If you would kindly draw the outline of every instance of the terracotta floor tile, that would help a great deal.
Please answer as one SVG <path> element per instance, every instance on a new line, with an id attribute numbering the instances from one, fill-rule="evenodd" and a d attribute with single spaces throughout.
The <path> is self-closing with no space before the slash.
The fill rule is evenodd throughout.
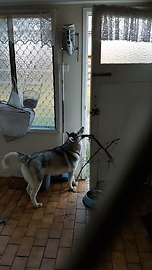
<path id="1" fill-rule="evenodd" d="M 144 232 L 140 232 L 142 233 L 135 233 L 135 238 L 138 246 L 138 250 L 141 252 L 152 252 L 151 247 L 148 241 L 147 242 L 147 237 Z"/>
<path id="2" fill-rule="evenodd" d="M 28 259 L 28 257 L 15 257 L 15 261 L 14 259 L 13 263 L 11 267 L 11 270 L 14 270 L 19 269 L 17 270 L 25 269 L 26 264 Z"/>
<path id="3" fill-rule="evenodd" d="M 3 204 L 7 205 L 10 201 L 12 197 L 15 192 L 15 190 L 12 190 L 8 189 L 4 196 L 1 198 L 0 203 Z"/>
<path id="4" fill-rule="evenodd" d="M 49 238 L 47 242 L 46 248 L 45 250 L 44 257 L 49 258 L 55 259 L 57 256 L 58 249 L 59 245 L 59 239 L 55 239 Z"/>
<path id="5" fill-rule="evenodd" d="M 128 228 L 124 227 L 123 229 L 122 227 L 122 235 L 123 241 L 126 241 L 127 243 L 127 241 L 135 243 L 135 238 L 133 233 L 132 228 Z"/>
<path id="6" fill-rule="evenodd" d="M 60 215 L 54 215 L 53 221 L 56 222 L 60 222 L 61 223 L 62 222 L 63 224 L 64 218 L 66 216 Z"/>
<path id="7" fill-rule="evenodd" d="M 33 247 L 30 254 L 29 259 L 28 257 L 27 267 L 36 268 L 40 268 L 41 261 L 43 256 L 44 251 L 44 247 L 34 246 Z"/>
<path id="8" fill-rule="evenodd" d="M 36 209 L 35 208 L 32 203 L 30 199 L 26 206 L 25 211 L 26 212 L 30 213 L 34 213 Z"/>
<path id="9" fill-rule="evenodd" d="M 84 205 L 81 197 L 77 199 L 77 209 L 86 209 L 85 205 Z"/>
<path id="10" fill-rule="evenodd" d="M 6 186 L 2 186 L 0 190 L 0 203 L 2 198 L 7 192 L 8 190 L 8 187 Z"/>
<path id="11" fill-rule="evenodd" d="M 88 219 L 92 219 L 94 211 L 90 208 L 86 208 L 83 204 L 82 199 L 89 187 L 87 181 L 79 181 L 79 184 L 75 192 L 69 192 L 66 181 L 53 183 L 48 190 L 38 193 L 38 200 L 43 202 L 43 207 L 36 210 L 31 202 L 26 190 L 13 189 L 9 188 L 8 182 L 11 179 L 3 178 L 0 182 L 0 217 L 7 219 L 6 223 L 0 224 L 0 270 L 16 269 L 23 270 L 59 270 L 64 268 L 65 261 L 77 246 L 81 245 L 81 238 L 84 233 L 88 223 Z M 152 269 L 152 244 L 141 222 L 141 215 L 146 214 L 145 210 L 152 209 L 152 189 L 145 185 L 140 195 L 140 201 L 137 200 L 136 205 L 132 205 L 132 210 L 127 214 L 123 222 L 123 226 L 120 232 L 116 235 L 115 240 L 102 254 L 101 261 L 98 269 L 91 270 L 148 270 Z M 14 185 L 13 178 L 10 186 Z"/>
<path id="12" fill-rule="evenodd" d="M 34 220 L 30 221 L 30 222 L 25 235 L 27 236 L 31 236 L 35 237 L 39 228 L 40 224 L 40 221 L 38 220 L 39 221 L 35 220 Z"/>
<path id="13" fill-rule="evenodd" d="M 18 204 L 18 203 L 20 200 L 22 196 L 23 192 L 24 191 L 16 190 L 15 191 L 11 199 L 11 203 L 14 204 Z"/>
<path id="14" fill-rule="evenodd" d="M 127 241 L 125 242 L 124 243 L 126 258 L 127 262 L 130 263 L 140 263 L 140 259 L 136 244 L 134 243 L 132 243 L 128 241 L 127 243 Z"/>
<path id="15" fill-rule="evenodd" d="M 60 245 L 62 247 L 71 247 L 72 245 L 73 234 L 73 230 L 65 229 L 63 229 L 61 234 Z"/>
<path id="16" fill-rule="evenodd" d="M 45 213 L 49 214 L 47 213 L 51 214 L 55 213 L 56 208 L 57 204 L 57 202 L 48 202 L 47 206 L 45 210 Z"/>
<path id="17" fill-rule="evenodd" d="M 22 216 L 19 221 L 18 226 L 28 227 L 30 221 L 32 217 L 33 213 L 30 213 L 24 212 Z"/>
<path id="18" fill-rule="evenodd" d="M 148 270 L 152 269 L 152 253 L 144 252 L 140 252 L 140 256 L 143 269 L 144 270 Z"/>
<path id="19" fill-rule="evenodd" d="M 76 192 L 70 192 L 67 198 L 67 202 L 74 203 L 78 202 L 77 201 L 78 193 Z"/>
<path id="20" fill-rule="evenodd" d="M 141 264 L 133 264 L 135 263 L 131 264 L 129 262 L 128 266 L 128 270 L 142 270 L 142 268 Z"/>
<path id="21" fill-rule="evenodd" d="M 15 258 L 15 256 L 19 247 L 18 245 L 14 245 L 8 244 L 0 260 L 0 265 L 6 265 L 11 266 L 12 263 Z"/>
<path id="22" fill-rule="evenodd" d="M 63 225 L 63 223 L 61 222 L 57 222 L 53 221 L 50 232 L 49 237 L 52 238 L 60 238 L 61 237 L 61 233 Z"/>
<path id="23" fill-rule="evenodd" d="M 60 192 L 58 191 L 51 191 L 50 198 L 49 196 L 49 201 L 55 202 L 59 202 L 58 201 L 60 195 Z"/>
<path id="24" fill-rule="evenodd" d="M 18 246 L 21 242 L 25 234 L 27 228 L 25 227 L 16 227 L 13 233 L 11 238 L 10 239 L 9 243 L 14 244 L 18 244 Z"/>
<path id="25" fill-rule="evenodd" d="M 67 261 L 68 259 L 69 261 L 71 250 L 70 248 L 60 247 L 57 255 L 57 258 L 55 266 L 56 269 L 64 269 Z"/>
<path id="26" fill-rule="evenodd" d="M 103 252 L 101 255 L 101 261 L 104 262 L 108 262 L 108 261 L 112 262 L 112 251 L 110 246 L 108 246 Z"/>
<path id="27" fill-rule="evenodd" d="M 58 203 L 57 204 L 57 208 L 66 208 L 67 202 L 67 197 L 59 197 Z"/>
<path id="28" fill-rule="evenodd" d="M 17 253 L 17 256 L 29 256 L 35 239 L 34 237 L 24 237 L 21 243 Z"/>
<path id="29" fill-rule="evenodd" d="M 74 230 L 74 234 L 73 239 L 81 239 L 82 235 L 84 235 L 86 225 L 85 227 L 85 223 L 75 223 Z"/>
<path id="30" fill-rule="evenodd" d="M 49 200 L 49 197 L 41 196 L 40 202 L 41 201 L 43 209 L 44 208 L 46 208 Z"/>
<path id="31" fill-rule="evenodd" d="M 57 191 L 61 191 L 62 184 L 58 182 L 57 182 L 53 184 L 52 190 L 53 192 Z"/>
<path id="32" fill-rule="evenodd" d="M 0 215 L 3 211 L 4 214 L 4 208 L 5 210 L 6 206 L 5 204 L 1 204 L 1 201 L 0 203 Z M 16 207 L 12 208 L 14 209 Z M 13 210 L 12 210 L 12 211 L 13 211 Z"/>
<path id="33" fill-rule="evenodd" d="M 84 192 L 82 191 L 86 192 L 86 181 L 79 181 L 79 185 L 78 186 L 79 192 Z"/>
<path id="34" fill-rule="evenodd" d="M 48 237 L 50 230 L 45 228 L 39 228 L 35 239 L 34 245 L 39 246 L 45 246 L 47 242 Z"/>
<path id="35" fill-rule="evenodd" d="M 56 208 L 56 209 L 55 213 L 54 218 L 57 216 L 64 216 L 65 214 L 65 208 Z"/>
<path id="36" fill-rule="evenodd" d="M 65 215 L 65 209 L 63 208 L 57 208 L 54 215 L 54 219 L 52 219 L 56 222 L 63 222 Z"/>
<path id="37" fill-rule="evenodd" d="M 73 215 L 71 214 L 75 215 L 76 209 L 76 203 L 71 202 L 67 202 L 67 203 L 66 207 L 65 212 L 67 215 L 69 214 Z"/>
<path id="38" fill-rule="evenodd" d="M 120 233 L 117 233 L 113 240 L 112 245 L 112 249 L 115 250 L 124 251 L 124 246 L 122 237 Z"/>
<path id="39" fill-rule="evenodd" d="M 4 205 L 5 206 L 2 212 L 1 213 L 1 214 L 4 218 L 9 219 L 11 216 L 13 212 L 16 207 L 16 206 L 14 203 L 13 206 L 10 202 L 10 204 Z"/>
<path id="40" fill-rule="evenodd" d="M 76 215 L 66 215 L 64 218 L 63 227 L 66 229 L 73 229 L 74 228 L 75 216 Z"/>
<path id="41" fill-rule="evenodd" d="M 42 220 L 44 215 L 45 209 L 43 208 L 37 208 L 39 209 L 35 209 L 37 210 L 33 213 L 32 220 L 38 220 L 36 221 L 41 220 Z"/>
<path id="42" fill-rule="evenodd" d="M 76 222 L 80 222 L 84 223 L 86 220 L 86 211 L 82 209 L 77 209 L 76 212 Z"/>
<path id="43" fill-rule="evenodd" d="M 3 229 L 2 225 L 1 227 L 0 225 L 0 236 L 1 234 L 1 233 Z"/>
<path id="44" fill-rule="evenodd" d="M 10 239 L 10 236 L 6 236 L 0 235 L 0 255 L 2 255 Z"/>
<path id="45" fill-rule="evenodd" d="M 18 221 L 11 218 L 12 219 L 10 219 L 6 222 L 6 226 L 5 224 L 3 231 L 2 229 L 1 235 L 12 235 L 17 225 Z"/>
<path id="46" fill-rule="evenodd" d="M 44 214 L 43 218 L 40 225 L 41 228 L 49 228 L 47 229 L 51 228 L 54 216 L 53 214 Z"/>
<path id="47" fill-rule="evenodd" d="M 113 270 L 113 267 L 112 262 L 102 262 L 98 269 L 99 270 Z M 92 269 L 95 270 L 97 269 Z M 117 268 L 117 270 L 118 270 L 118 269 Z"/>
<path id="48" fill-rule="evenodd" d="M 75 255 L 75 251 L 76 253 L 79 248 L 79 245 L 81 245 L 81 240 L 79 239 L 73 239 L 71 251 L 71 255 L 73 252 Z"/>
<path id="49" fill-rule="evenodd" d="M 14 210 L 11 216 L 11 218 L 18 220 L 20 219 L 23 213 L 25 208 L 23 207 L 19 207 L 17 206 Z"/>
<path id="50" fill-rule="evenodd" d="M 60 193 L 60 197 L 68 197 L 69 195 L 69 187 L 63 187 L 63 185 Z"/>
<path id="51" fill-rule="evenodd" d="M 26 206 L 24 207 L 26 207 L 28 202 L 29 202 L 30 199 L 28 195 L 23 195 L 18 202 L 17 206 L 20 207 Z"/>
<path id="52" fill-rule="evenodd" d="M 44 258 L 42 259 L 42 263 L 40 269 L 41 270 L 54 270 L 55 268 L 55 259 L 52 259 Z"/>
<path id="53" fill-rule="evenodd" d="M 127 270 L 127 265 L 125 255 L 126 254 L 122 251 L 114 251 L 113 250 L 112 255 L 113 269 L 116 270 L 120 269 L 123 270 Z"/>
<path id="54" fill-rule="evenodd" d="M 31 267 L 26 267 L 25 270 L 39 270 L 39 268 L 37 267 L 33 267 L 35 268 Z"/>

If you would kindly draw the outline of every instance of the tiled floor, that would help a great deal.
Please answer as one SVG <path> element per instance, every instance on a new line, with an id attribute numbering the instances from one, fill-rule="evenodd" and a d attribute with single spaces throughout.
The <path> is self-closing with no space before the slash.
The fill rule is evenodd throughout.
<path id="1" fill-rule="evenodd" d="M 88 188 L 88 181 L 80 181 L 76 193 L 68 192 L 67 182 L 62 182 L 52 183 L 50 188 L 38 194 L 38 201 L 43 203 L 43 207 L 38 209 L 33 207 L 25 190 L 25 183 L 23 179 L 9 178 L 0 178 L 0 270 L 14 269 L 25 270 L 35 269 L 46 270 L 51 270 L 64 269 L 64 264 L 76 243 L 80 240 L 82 232 L 85 230 L 86 224 L 93 210 L 85 207 L 81 201 Z M 151 187 L 144 185 L 138 200 L 126 220 L 121 230 L 117 235 L 116 239 L 105 253 L 103 257 L 100 265 L 97 270 L 152 270 L 152 244 L 141 222 L 140 216 L 152 211 L 152 192 Z"/>

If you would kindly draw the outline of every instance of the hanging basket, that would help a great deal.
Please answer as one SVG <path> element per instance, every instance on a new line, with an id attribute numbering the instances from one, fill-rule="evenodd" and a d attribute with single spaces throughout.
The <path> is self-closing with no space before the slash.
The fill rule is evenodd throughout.
<path id="1" fill-rule="evenodd" d="M 38 101 L 40 97 L 40 94 L 37 92 L 33 90 L 25 90 L 23 93 L 23 105 L 28 108 L 32 109 L 36 108 Z"/>

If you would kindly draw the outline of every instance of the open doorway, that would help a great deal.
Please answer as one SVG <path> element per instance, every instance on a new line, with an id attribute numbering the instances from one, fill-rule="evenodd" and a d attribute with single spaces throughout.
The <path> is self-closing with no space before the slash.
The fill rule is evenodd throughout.
<path id="1" fill-rule="evenodd" d="M 83 89 L 82 94 L 82 122 L 85 128 L 85 132 L 86 134 L 90 134 L 90 96 L 91 76 L 91 57 L 92 37 L 92 8 L 84 8 L 83 11 L 83 64 L 82 89 Z M 90 143 L 87 138 L 84 143 L 83 156 L 85 157 L 83 162 L 84 164 L 89 160 L 90 156 Z M 82 178 L 88 178 L 89 180 L 90 174 L 90 164 L 88 163 L 85 167 L 82 172 Z"/>

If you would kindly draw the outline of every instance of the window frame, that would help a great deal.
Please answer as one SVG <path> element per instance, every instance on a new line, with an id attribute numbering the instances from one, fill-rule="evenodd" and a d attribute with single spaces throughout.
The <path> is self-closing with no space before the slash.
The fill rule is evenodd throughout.
<path id="1" fill-rule="evenodd" d="M 53 47 L 52 45 L 53 57 L 53 68 L 54 88 L 54 111 L 55 125 L 54 129 L 44 128 L 46 127 L 42 128 L 30 127 L 29 133 L 52 133 L 52 134 L 56 133 L 60 133 L 62 129 L 62 108 L 61 104 L 62 96 L 60 89 L 61 89 L 61 79 L 59 67 L 59 57 L 58 52 L 59 48 L 57 36 L 57 31 L 55 31 L 55 41 Z M 29 9 L 25 10 L 1 10 L 0 12 L 0 16 L 1 18 L 9 16 L 13 17 L 14 16 L 15 17 L 20 16 L 18 17 L 25 16 L 35 16 L 35 17 L 39 14 L 47 14 L 53 10 L 56 15 L 56 9 L 39 9 L 41 10 L 33 9 L 27 10 Z"/>

